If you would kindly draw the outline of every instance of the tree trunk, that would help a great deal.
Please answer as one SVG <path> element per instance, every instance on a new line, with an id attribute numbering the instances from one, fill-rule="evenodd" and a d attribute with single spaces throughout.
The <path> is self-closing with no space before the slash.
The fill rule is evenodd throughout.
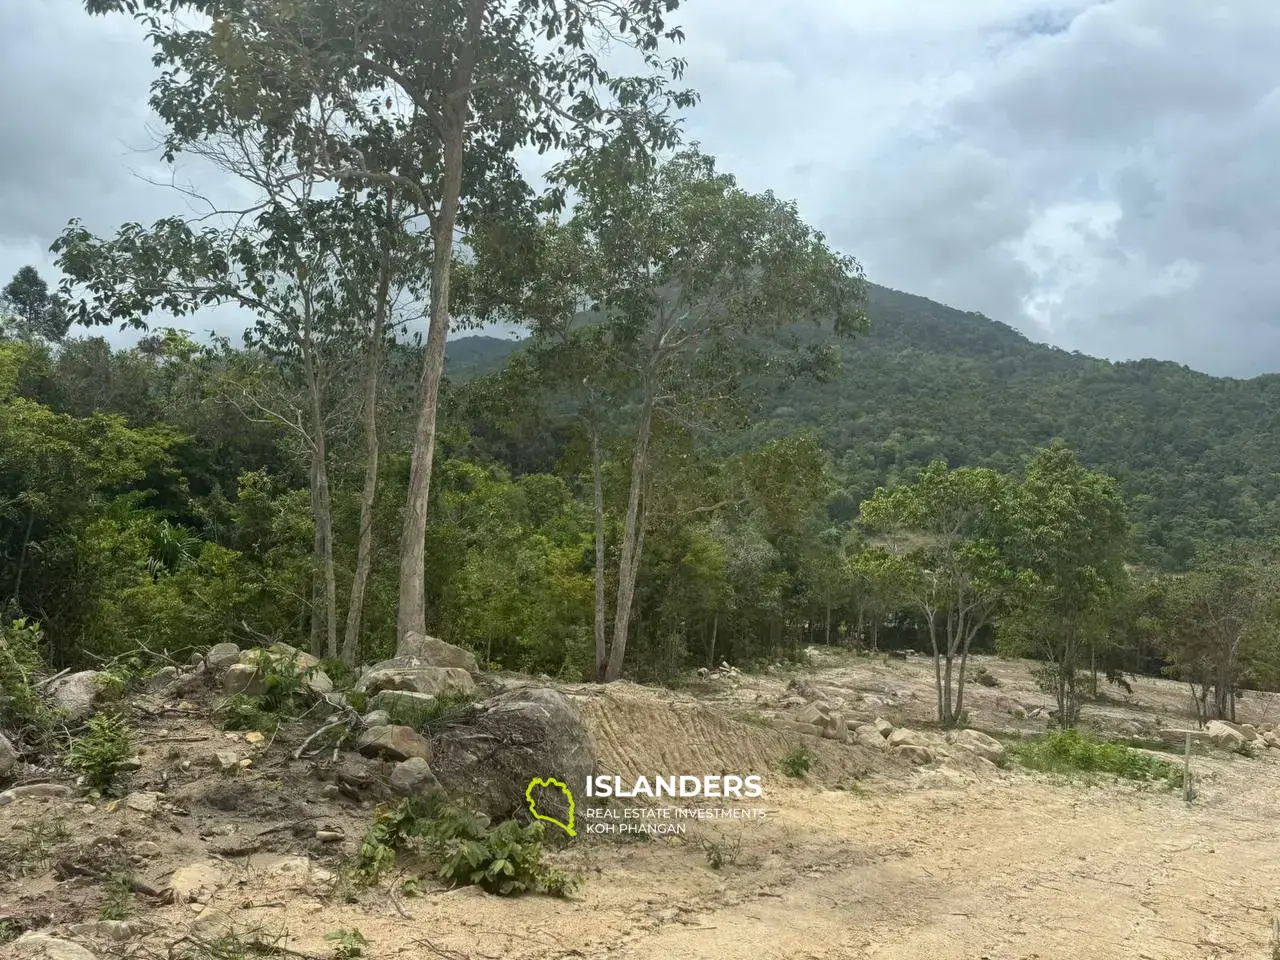
<path id="1" fill-rule="evenodd" d="M 325 624 L 323 656 L 333 659 L 338 658 L 337 627 L 337 595 L 333 540 L 332 507 L 327 468 L 327 446 L 325 441 L 319 397 L 317 393 L 313 397 L 313 416 L 315 420 L 315 496 L 313 507 L 319 542 L 322 548 L 320 557 L 324 580 L 324 598 Z"/>
<path id="2" fill-rule="evenodd" d="M 391 280 L 391 238 L 389 234 L 386 239 L 367 351 L 368 368 L 366 373 L 364 423 L 367 462 L 361 497 L 360 528 L 357 561 L 351 588 L 342 651 L 342 662 L 353 667 L 360 659 L 360 636 L 365 593 L 373 562 L 373 544 L 374 512 L 378 485 L 380 448 L 377 425 L 377 408 L 379 396 L 379 382 L 383 345 L 391 309 L 389 293 Z"/>
<path id="3" fill-rule="evenodd" d="M 27 523 L 25 527 L 15 578 L 13 594 L 13 602 L 20 607 L 21 590 L 30 541 L 35 519 L 34 509 L 29 508 Z"/>
<path id="4" fill-rule="evenodd" d="M 640 532 L 639 521 L 642 489 L 647 478 L 648 462 L 648 447 L 652 422 L 653 400 L 646 396 L 637 429 L 636 442 L 632 463 L 631 478 L 618 578 L 613 640 L 605 675 L 605 682 L 616 680 L 620 676 L 625 655 L 630 616 L 640 561 L 639 536 Z"/>
<path id="5" fill-rule="evenodd" d="M 310 634 L 310 652 L 315 656 L 320 657 L 324 655 L 324 615 L 323 568 L 324 540 L 322 527 L 318 519 L 318 510 L 317 505 L 319 501 L 317 463 L 314 458 L 310 466 L 310 492 L 314 531 L 313 542 L 313 557 Z"/>
<path id="6" fill-rule="evenodd" d="M 594 541 L 595 556 L 594 587 L 595 670 L 594 677 L 597 682 L 604 682 L 606 667 L 605 581 L 605 519 L 603 489 L 603 462 L 600 447 L 598 427 L 592 426 L 592 440 L 594 503 Z"/>
<path id="7" fill-rule="evenodd" d="M 400 549 L 399 599 L 397 618 L 397 653 L 401 652 L 407 634 L 426 632 L 425 572 L 425 547 L 430 484 L 434 453 L 438 399 L 450 318 L 450 282 L 454 233 L 460 201 L 463 168 L 465 127 L 468 114 L 472 81 L 486 0 L 470 0 L 467 15 L 467 38 L 462 47 L 455 70 L 452 87 L 440 109 L 443 126 L 443 169 L 439 208 L 433 222 L 433 257 L 428 335 L 418 394 L 418 406 L 406 509 Z"/>
<path id="8" fill-rule="evenodd" d="M 714 668 L 715 664 L 715 652 L 718 628 L 718 619 L 719 617 L 718 612 L 713 615 L 713 619 L 710 638 L 710 642 L 708 650 L 708 668 Z"/>

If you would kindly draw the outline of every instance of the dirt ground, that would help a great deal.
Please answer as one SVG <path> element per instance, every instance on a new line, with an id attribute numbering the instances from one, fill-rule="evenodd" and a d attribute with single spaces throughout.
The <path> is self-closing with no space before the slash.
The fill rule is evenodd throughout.
<path id="1" fill-rule="evenodd" d="M 1050 960 L 1271 957 L 1272 918 L 1280 909 L 1280 820 L 1273 811 L 1280 786 L 1280 749 L 1251 758 L 1200 747 L 1194 756 L 1197 796 L 1191 805 L 1163 786 L 1069 779 L 980 762 L 926 729 L 933 705 L 929 662 L 819 657 L 810 669 L 706 681 L 681 694 L 627 685 L 568 688 L 591 728 L 605 772 L 626 776 L 653 771 L 762 774 L 763 819 L 696 822 L 685 835 L 632 839 L 583 836 L 551 858 L 586 881 L 573 899 L 499 899 L 470 888 L 396 894 L 398 883 L 350 902 L 334 893 L 334 877 L 359 840 L 372 808 L 299 771 L 284 750 L 213 730 L 197 708 L 155 707 L 139 781 L 165 798 L 154 813 L 77 799 L 22 800 L 0 809 L 0 842 L 34 860 L 42 843 L 48 863 L 0 884 L 0 918 L 82 942 L 98 956 L 170 956 L 181 936 L 261 931 L 293 954 L 332 957 L 328 932 L 357 928 L 368 941 L 366 957 L 525 958 L 823 958 Z M 782 776 L 777 762 L 803 738 L 785 726 L 783 702 L 799 683 L 841 696 L 850 725 L 882 717 L 933 739 L 936 761 L 915 767 L 886 750 L 811 738 L 819 763 L 804 782 Z M 79 875 L 62 851 L 70 842 L 113 850 L 157 891 L 177 874 L 190 883 L 193 902 L 165 903 L 162 897 L 135 896 L 128 937 L 116 941 L 95 924 L 106 895 L 102 876 Z M 1185 690 L 1167 681 L 1142 680 L 1084 709 L 1089 722 L 1113 734 L 1150 737 L 1187 724 Z M 982 659 L 999 686 L 968 688 L 971 725 L 993 733 L 1042 733 L 1046 720 L 1021 715 L 1049 705 L 1023 663 Z M 1280 718 L 1280 698 L 1250 693 L 1241 702 L 1241 720 L 1261 724 Z M 215 754 L 230 749 L 254 761 L 232 779 L 209 774 Z M 736 863 L 712 870 L 704 847 L 709 841 L 737 851 Z M 48 837 L 60 816 L 72 838 Z"/>

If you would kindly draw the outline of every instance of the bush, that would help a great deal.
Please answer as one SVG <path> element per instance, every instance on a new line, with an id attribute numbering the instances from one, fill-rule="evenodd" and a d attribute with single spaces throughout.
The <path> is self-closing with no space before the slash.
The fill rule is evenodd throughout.
<path id="1" fill-rule="evenodd" d="M 106 712 L 97 714 L 89 720 L 86 732 L 74 740 L 66 759 L 66 766 L 84 777 L 86 783 L 90 788 L 105 794 L 109 793 L 124 765 L 132 756 L 132 734 L 124 719 Z"/>
<path id="2" fill-rule="evenodd" d="M 999 686 L 999 681 L 989 670 L 985 665 L 979 665 L 974 670 L 971 675 L 973 682 L 986 687 L 995 687 Z"/>
<path id="3" fill-rule="evenodd" d="M 1093 738 L 1075 729 L 1052 732 L 1034 740 L 1014 745 L 1009 751 L 1020 764 L 1033 770 L 1062 773 L 1101 773 L 1138 781 L 1164 780 L 1171 783 L 1181 783 L 1182 769 L 1176 764 L 1158 759 L 1116 743 Z"/>
<path id="4" fill-rule="evenodd" d="M 40 651 L 42 636 L 39 625 L 23 619 L 16 619 L 0 625 L 0 728 L 27 744 L 46 746 L 53 737 L 55 715 L 31 685 L 32 678 L 44 671 Z"/>
<path id="5" fill-rule="evenodd" d="M 387 709 L 392 723 L 411 727 L 428 736 L 438 733 L 445 728 L 466 722 L 475 712 L 475 694 L 449 688 L 436 695 L 429 701 L 409 701 L 405 699 L 396 699 Z"/>
<path id="6" fill-rule="evenodd" d="M 558 896 L 568 895 L 576 886 L 576 880 L 542 863 L 543 824 L 537 823 L 527 826 L 508 820 L 492 828 L 484 816 L 461 808 L 438 795 L 420 800 L 409 799 L 379 811 L 362 842 L 355 869 L 356 879 L 371 884 L 395 862 L 398 853 L 418 845 L 434 863 L 439 877 L 455 885 L 477 885 L 488 892 L 505 896 L 542 892 Z"/>
<path id="7" fill-rule="evenodd" d="M 274 732 L 278 728 L 280 721 L 279 717 L 263 709 L 260 698 L 239 694 L 235 694 L 221 701 L 215 711 L 215 716 L 223 729 L 230 731 L 256 731 L 264 733 Z"/>
<path id="8" fill-rule="evenodd" d="M 803 746 L 798 746 L 783 758 L 780 764 L 782 772 L 790 778 L 803 778 L 810 772 L 816 759 L 816 754 L 808 748 Z"/>

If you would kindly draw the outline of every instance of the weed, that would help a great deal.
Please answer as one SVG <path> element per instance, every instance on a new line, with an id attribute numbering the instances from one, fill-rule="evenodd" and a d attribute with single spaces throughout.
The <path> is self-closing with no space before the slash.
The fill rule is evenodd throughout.
<path id="1" fill-rule="evenodd" d="M 105 885 L 107 899 L 100 911 L 101 918 L 105 920 L 126 920 L 132 911 L 133 901 L 133 886 L 130 877 L 126 874 L 115 874 Z"/>
<path id="2" fill-rule="evenodd" d="M 15 940 L 22 934 L 22 928 L 18 921 L 8 918 L 0 918 L 0 947 Z"/>
<path id="3" fill-rule="evenodd" d="M 323 937 L 327 941 L 335 943 L 334 960 L 355 960 L 364 956 L 364 947 L 368 945 L 368 941 L 358 929 L 342 929 L 328 933 Z"/>
<path id="4" fill-rule="evenodd" d="M 32 678 L 44 669 L 40 654 L 42 636 L 39 625 L 23 619 L 16 619 L 0 625 L 0 728 L 21 740 L 34 745 L 45 746 L 53 739 L 56 716 L 32 686 Z"/>
<path id="5" fill-rule="evenodd" d="M 68 767 L 83 776 L 87 785 L 92 789 L 104 794 L 109 793 L 125 763 L 132 755 L 132 733 L 123 719 L 110 713 L 100 712 L 90 719 L 85 733 L 73 741 L 65 762 Z"/>
<path id="6" fill-rule="evenodd" d="M 1182 769 L 1177 765 L 1136 751 L 1119 744 L 1094 738 L 1075 729 L 1051 732 L 1042 737 L 1014 744 L 1009 751 L 1020 764 L 1033 770 L 1062 773 L 1100 773 L 1137 781 L 1165 780 L 1170 783 L 1181 783 Z"/>
<path id="7" fill-rule="evenodd" d="M 701 843 L 708 864 L 712 870 L 719 870 L 727 866 L 736 866 L 741 855 L 742 841 L 741 836 L 731 840 L 721 838 L 713 840 L 704 839 Z"/>
<path id="8" fill-rule="evenodd" d="M 434 735 L 447 728 L 466 722 L 475 712 L 475 694 L 452 689 L 446 689 L 429 700 L 402 698 L 387 698 L 387 710 L 392 723 L 411 727 L 427 736 Z"/>
<path id="9" fill-rule="evenodd" d="M 984 687 L 995 687 L 999 686 L 999 681 L 989 670 L 985 665 L 979 665 L 974 668 L 971 674 L 972 681 Z"/>
<path id="10" fill-rule="evenodd" d="M 797 746 L 783 758 L 779 766 L 785 775 L 792 778 L 803 778 L 810 772 L 816 759 L 816 754 L 808 748 L 803 746 Z"/>
<path id="11" fill-rule="evenodd" d="M 186 940 L 187 948 L 180 956 L 185 960 L 250 960 L 267 957 L 281 957 L 289 954 L 281 944 L 283 937 L 276 935 L 266 935 L 260 930 L 252 930 L 241 933 L 233 930 L 216 937 L 207 939 L 187 935 Z"/>
<path id="12" fill-rule="evenodd" d="M 32 868 L 45 869 L 54 861 L 59 850 L 71 837 L 63 818 L 45 813 L 17 826 L 17 831 L 21 838 L 12 848 L 12 862 L 25 871 Z"/>
<path id="13" fill-rule="evenodd" d="M 280 722 L 279 717 L 263 709 L 260 699 L 242 694 L 235 694 L 223 700 L 216 709 L 215 716 L 224 730 L 235 731 L 257 731 L 268 734 L 276 730 Z"/>

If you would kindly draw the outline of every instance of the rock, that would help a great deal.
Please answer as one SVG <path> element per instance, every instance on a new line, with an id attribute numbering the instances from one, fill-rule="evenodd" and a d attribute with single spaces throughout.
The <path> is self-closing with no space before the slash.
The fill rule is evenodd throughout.
<path id="1" fill-rule="evenodd" d="M 233 933 L 235 925 L 231 916 L 224 911 L 206 907 L 191 924 L 189 931 L 196 939 L 211 943 L 215 942 Z"/>
<path id="2" fill-rule="evenodd" d="M 882 737 L 887 738 L 893 733 L 894 729 L 893 725 L 887 720 L 883 718 L 877 718 L 873 721 L 875 727 Z"/>
<path id="3" fill-rule="evenodd" d="M 426 794 L 442 788 L 426 760 L 418 757 L 413 757 L 397 764 L 390 777 L 390 784 L 392 791 L 402 796 L 414 796 Z"/>
<path id="4" fill-rule="evenodd" d="M 1266 745 L 1270 748 L 1280 749 L 1280 735 L 1273 731 L 1267 731 L 1262 734 L 1262 738 Z"/>
<path id="5" fill-rule="evenodd" d="M 205 656 L 205 662 L 209 670 L 218 673 L 223 672 L 231 666 L 239 662 L 241 653 L 240 648 L 235 643 L 223 642 L 212 647 Z"/>
<path id="6" fill-rule="evenodd" d="M 24 799 L 47 799 L 69 797 L 72 793 L 71 787 L 65 785 L 49 783 L 38 783 L 14 787 L 0 793 L 0 808 L 17 800 Z"/>
<path id="7" fill-rule="evenodd" d="M 804 707 L 796 713 L 794 718 L 795 722 L 803 724 L 811 724 L 820 725 L 824 719 L 824 712 L 815 704 L 811 703 L 807 703 Z"/>
<path id="8" fill-rule="evenodd" d="M 13 769 L 17 764 L 19 757 L 18 751 L 4 735 L 0 732 L 0 778 L 6 777 Z"/>
<path id="9" fill-rule="evenodd" d="M 410 726 L 389 725 L 370 728 L 362 733 L 357 744 L 358 752 L 367 757 L 401 761 L 414 757 L 419 757 L 425 761 L 430 761 L 432 754 L 432 744 Z"/>
<path id="10" fill-rule="evenodd" d="M 12 956 L 26 960 L 96 960 L 95 955 L 82 946 L 73 942 L 44 934 L 31 932 L 24 934 L 12 943 L 9 948 Z"/>
<path id="11" fill-rule="evenodd" d="M 914 744 L 906 744 L 896 749 L 896 754 L 914 765 L 924 765 L 933 762 L 935 755 L 926 747 Z"/>
<path id="12" fill-rule="evenodd" d="M 362 718 L 363 724 L 368 727 L 385 726 L 391 724 L 391 717 L 388 711 L 384 709 L 374 709 L 365 714 Z"/>
<path id="13" fill-rule="evenodd" d="M 874 725 L 865 724 L 857 727 L 855 731 L 855 736 L 858 743 L 871 748 L 881 750 L 889 750 L 889 744 Z"/>
<path id="14" fill-rule="evenodd" d="M 1244 734 L 1229 723 L 1218 720 L 1211 720 L 1206 726 L 1205 731 L 1214 745 L 1223 748 L 1232 750 L 1240 748 L 1247 742 Z"/>
<path id="15" fill-rule="evenodd" d="M 315 656 L 284 643 L 276 643 L 264 649 L 250 649 L 240 653 L 238 666 L 232 666 L 229 672 L 245 667 L 252 668 L 256 673 L 262 662 L 264 655 L 270 661 L 283 664 L 293 664 L 296 670 L 303 675 L 303 686 L 312 693 L 321 696 L 334 692 L 334 686 L 331 679 L 320 667 L 320 660 Z M 227 692 L 241 692 L 228 690 Z"/>
<path id="16" fill-rule="evenodd" d="M 952 740 L 954 744 L 967 750 L 984 759 L 998 765 L 1003 762 L 1005 755 L 1005 748 L 1003 744 L 991 737 L 977 730 L 967 729 L 956 732 Z"/>
<path id="17" fill-rule="evenodd" d="M 323 786 L 320 791 L 320 796 L 325 799 L 335 799 L 340 795 L 341 791 L 339 785 L 330 783 Z"/>
<path id="18" fill-rule="evenodd" d="M 917 746 L 922 746 L 923 742 L 919 734 L 915 731 L 905 728 L 900 728 L 893 731 L 887 738 L 890 746 L 896 748 L 910 745 Z"/>
<path id="19" fill-rule="evenodd" d="M 215 754 L 219 767 L 223 773 L 229 773 L 234 771 L 238 768 L 240 759 L 238 754 L 232 751 L 220 751 Z"/>
<path id="20" fill-rule="evenodd" d="M 265 740 L 265 735 L 258 731 L 252 731 L 245 733 L 244 738 L 245 742 L 251 745 L 257 745 L 262 744 Z"/>
<path id="21" fill-rule="evenodd" d="M 551 688 L 526 687 L 506 691 L 481 703 L 475 717 L 468 724 L 447 728 L 435 740 L 431 768 L 443 786 L 452 795 L 466 798 L 473 807 L 496 821 L 527 813 L 525 790 L 534 778 L 555 778 L 578 790 L 595 771 L 596 752 L 588 729 L 567 697 Z M 550 789 L 539 799 L 539 810 L 564 821 L 568 805 Z"/>
<path id="22" fill-rule="evenodd" d="M 142 840 L 133 844 L 132 848 L 134 853 L 145 858 L 152 858 L 160 855 L 162 851 L 159 845 L 153 841 L 147 840 Z"/>
<path id="23" fill-rule="evenodd" d="M 148 814 L 154 814 L 158 811 L 162 798 L 161 794 L 153 792 L 130 793 L 123 802 L 126 807 L 137 812 Z"/>
<path id="24" fill-rule="evenodd" d="M 789 725 L 792 731 L 799 734 L 817 737 L 821 737 L 823 733 L 823 728 L 816 724 L 791 722 Z"/>
<path id="25" fill-rule="evenodd" d="M 469 650 L 431 637 L 416 633 L 407 633 L 397 647 L 397 657 L 407 657 L 420 659 L 430 666 L 460 669 L 472 674 L 479 673 L 479 667 L 476 657 Z"/>
<path id="26" fill-rule="evenodd" d="M 1259 739 L 1259 733 L 1256 727 L 1251 724 L 1246 723 L 1239 725 L 1239 730 L 1246 739 L 1247 743 Z"/>
<path id="27" fill-rule="evenodd" d="M 397 690 L 436 695 L 452 690 L 464 693 L 472 693 L 477 689 L 471 674 L 462 669 L 453 667 L 413 666 L 388 666 L 384 663 L 375 666 L 362 675 L 353 689 L 371 694 L 387 690 Z"/>
<path id="28" fill-rule="evenodd" d="M 267 692 L 265 680 L 259 674 L 258 668 L 252 664 L 236 663 L 227 668 L 224 678 L 224 691 L 229 695 L 261 696 Z"/>
<path id="29" fill-rule="evenodd" d="M 206 662 L 204 656 L 198 652 L 192 652 L 188 659 L 188 666 L 194 669 L 199 670 L 206 667 Z"/>
<path id="30" fill-rule="evenodd" d="M 338 831 L 321 829 L 316 831 L 315 835 L 315 839 L 322 843 L 335 843 L 343 841 L 346 837 L 343 833 Z"/>
<path id="31" fill-rule="evenodd" d="M 801 707 L 805 706 L 807 702 L 803 697 L 795 696 L 789 696 L 782 699 L 779 703 L 780 706 L 785 708 L 796 707 Z"/>
<path id="32" fill-rule="evenodd" d="M 170 879 L 169 887 L 174 903 L 203 902 L 209 898 L 225 880 L 222 866 L 215 861 L 201 861 L 180 868 L 174 871 Z"/>
<path id="33" fill-rule="evenodd" d="M 95 712 L 96 706 L 106 698 L 106 690 L 101 681 L 105 674 L 96 671 L 89 670 L 71 674 L 51 684 L 48 689 L 48 695 L 55 707 L 65 712 L 70 721 L 77 723 L 86 719 Z"/>
<path id="34" fill-rule="evenodd" d="M 836 713 L 828 717 L 821 734 L 825 738 L 835 740 L 842 743 L 848 742 L 849 737 L 847 724 L 841 714 Z"/>
<path id="35" fill-rule="evenodd" d="M 150 679 L 147 684 L 147 689 L 153 693 L 163 693 L 173 687 L 180 678 L 180 672 L 176 666 L 166 666 L 157 671 Z"/>
<path id="36" fill-rule="evenodd" d="M 115 920 L 99 920 L 78 924 L 71 928 L 72 932 L 79 936 L 122 942 L 141 935 L 146 932 L 146 926 L 137 921 Z"/>

